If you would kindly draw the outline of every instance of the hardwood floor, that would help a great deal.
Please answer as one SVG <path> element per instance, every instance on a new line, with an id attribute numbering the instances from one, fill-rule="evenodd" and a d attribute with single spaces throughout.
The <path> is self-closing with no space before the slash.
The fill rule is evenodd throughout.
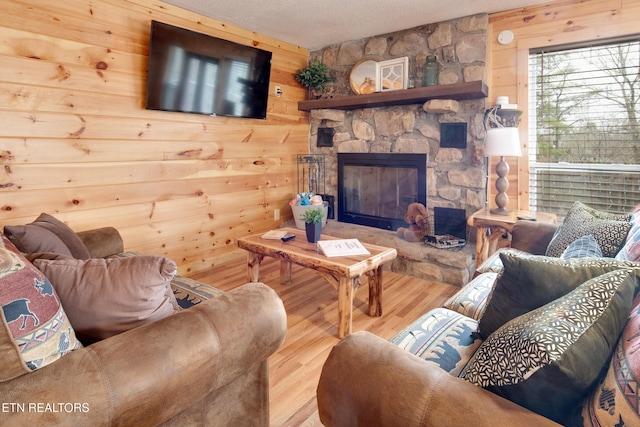
<path id="1" fill-rule="evenodd" d="M 260 267 L 260 281 L 272 287 L 283 300 L 287 312 L 288 332 L 284 345 L 270 358 L 270 407 L 271 427 L 304 427 L 321 426 L 317 412 L 316 389 L 322 366 L 330 350 L 337 342 L 337 291 L 315 271 L 292 265 L 292 284 L 285 286 L 279 282 L 279 262 L 266 256 Z M 455 286 L 425 281 L 411 277 L 384 271 L 383 316 L 374 318 L 368 316 L 368 286 L 360 286 L 354 296 L 353 331 L 367 330 L 385 339 L 389 339 L 414 320 L 430 309 L 439 306 L 459 289 Z M 217 267 L 190 275 L 193 278 L 226 291 L 230 290 L 246 282 L 246 260 L 244 256 Z"/>

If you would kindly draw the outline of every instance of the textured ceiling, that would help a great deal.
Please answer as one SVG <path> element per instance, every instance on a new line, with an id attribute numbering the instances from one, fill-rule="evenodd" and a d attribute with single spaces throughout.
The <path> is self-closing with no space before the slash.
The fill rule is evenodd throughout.
<path id="1" fill-rule="evenodd" d="M 548 2 L 549 0 L 361 0 L 329 0 L 317 1 L 293 0 L 163 0 L 168 3 L 229 24 L 305 48 L 313 50 L 332 44 L 401 30 L 423 25 L 481 13 L 490 13 Z"/>

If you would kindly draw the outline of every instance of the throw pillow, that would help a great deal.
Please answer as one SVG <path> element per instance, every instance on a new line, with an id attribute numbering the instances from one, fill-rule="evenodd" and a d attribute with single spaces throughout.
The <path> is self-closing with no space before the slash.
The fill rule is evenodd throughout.
<path id="1" fill-rule="evenodd" d="M 54 217 L 43 212 L 35 221 L 29 224 L 17 226 L 5 226 L 4 231 L 6 235 L 19 250 L 24 253 L 52 252 L 64 255 L 69 255 L 79 259 L 88 259 L 91 257 L 88 250 L 77 235 L 65 224 Z"/>
<path id="2" fill-rule="evenodd" d="M 583 403 L 581 413 L 575 417 L 571 425 L 590 426 L 635 426 L 640 425 L 640 353 L 638 349 L 640 345 L 640 296 L 635 300 L 626 324 L 614 351 L 605 378 L 596 386 Z"/>
<path id="3" fill-rule="evenodd" d="M 622 215 L 612 214 L 596 210 L 577 201 L 569 211 L 561 227 L 557 230 L 547 248 L 545 256 L 560 257 L 566 248 L 575 240 L 585 235 L 593 235 L 600 247 L 605 257 L 614 257 L 622 246 L 631 227 L 629 220 L 629 215 Z"/>
<path id="4" fill-rule="evenodd" d="M 67 257 L 58 257 L 58 259 L 39 259 L 32 261 L 49 279 L 58 293 L 61 301 L 78 336 L 83 342 L 90 343 L 101 340 L 133 328 L 161 319 L 177 312 L 179 308 L 170 285 L 171 279 L 176 275 L 176 264 L 171 260 L 160 256 L 142 255 L 137 257 L 127 258 L 79 260 Z"/>
<path id="5" fill-rule="evenodd" d="M 484 313 L 479 322 L 479 333 L 485 339 L 492 333 L 510 320 L 548 303 L 565 295 L 587 280 L 613 270 L 629 267 L 639 269 L 638 264 L 606 258 L 579 258 L 564 260 L 557 258 L 534 255 L 527 255 L 505 252 L 500 255 L 504 267 L 502 273 L 498 277 L 491 293 Z"/>
<path id="6" fill-rule="evenodd" d="M 626 243 L 616 256 L 616 259 L 640 262 L 640 204 L 635 208 L 630 221 L 632 225 L 627 238 Z"/>
<path id="7" fill-rule="evenodd" d="M 544 306 L 511 321 L 499 329 L 482 343 L 462 373 L 463 378 L 557 422 L 565 424 L 569 415 L 587 394 L 595 383 L 611 354 L 617 339 L 625 326 L 636 288 L 636 272 L 630 268 L 610 272 L 587 281 L 565 296 Z"/>
<path id="8" fill-rule="evenodd" d="M 596 240 L 592 235 L 587 235 L 579 238 L 570 244 L 561 255 L 560 259 L 581 258 L 599 258 L 603 257 L 602 251 Z"/>
<path id="9" fill-rule="evenodd" d="M 474 332 L 477 326 L 477 321 L 459 313 L 445 308 L 435 308 L 422 316 L 393 337 L 389 342 L 429 362 L 434 363 L 453 376 L 458 376 L 482 342 Z"/>
<path id="10" fill-rule="evenodd" d="M 476 275 L 482 274 L 488 272 L 499 273 L 503 268 L 502 262 L 500 258 L 500 253 L 507 252 L 517 254 L 527 254 L 526 252 L 516 249 L 508 247 L 499 249 L 489 256 L 476 270 Z"/>
<path id="11" fill-rule="evenodd" d="M 54 362 L 71 350 L 77 349 L 80 345 L 55 291 L 46 277 L 24 258 L 20 252 L 3 234 L 0 240 L 0 304 L 2 308 L 2 327 L 0 331 L 0 352 L 3 357 L 0 367 L 0 381 L 4 381 L 43 367 Z"/>

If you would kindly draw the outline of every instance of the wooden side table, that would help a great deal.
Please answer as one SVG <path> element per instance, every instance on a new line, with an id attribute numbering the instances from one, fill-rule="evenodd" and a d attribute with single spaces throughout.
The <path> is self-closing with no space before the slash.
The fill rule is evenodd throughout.
<path id="1" fill-rule="evenodd" d="M 488 257 L 496 251 L 499 237 L 506 232 L 511 232 L 518 218 L 528 218 L 532 220 L 548 223 L 555 223 L 558 217 L 554 214 L 521 210 L 515 210 L 509 215 L 496 215 L 490 213 L 490 208 L 487 207 L 472 214 L 467 220 L 467 224 L 477 228 L 476 245 L 476 268 L 482 264 Z"/>

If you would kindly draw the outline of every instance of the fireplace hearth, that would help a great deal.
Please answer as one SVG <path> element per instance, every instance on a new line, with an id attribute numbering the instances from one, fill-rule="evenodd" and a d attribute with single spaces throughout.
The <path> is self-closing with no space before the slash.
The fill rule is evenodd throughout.
<path id="1" fill-rule="evenodd" d="M 414 202 L 421 203 L 426 206 L 426 174 L 427 154 L 385 153 L 338 153 L 338 221 L 374 227 L 394 231 L 399 227 L 407 225 L 404 220 L 408 205 Z"/>

